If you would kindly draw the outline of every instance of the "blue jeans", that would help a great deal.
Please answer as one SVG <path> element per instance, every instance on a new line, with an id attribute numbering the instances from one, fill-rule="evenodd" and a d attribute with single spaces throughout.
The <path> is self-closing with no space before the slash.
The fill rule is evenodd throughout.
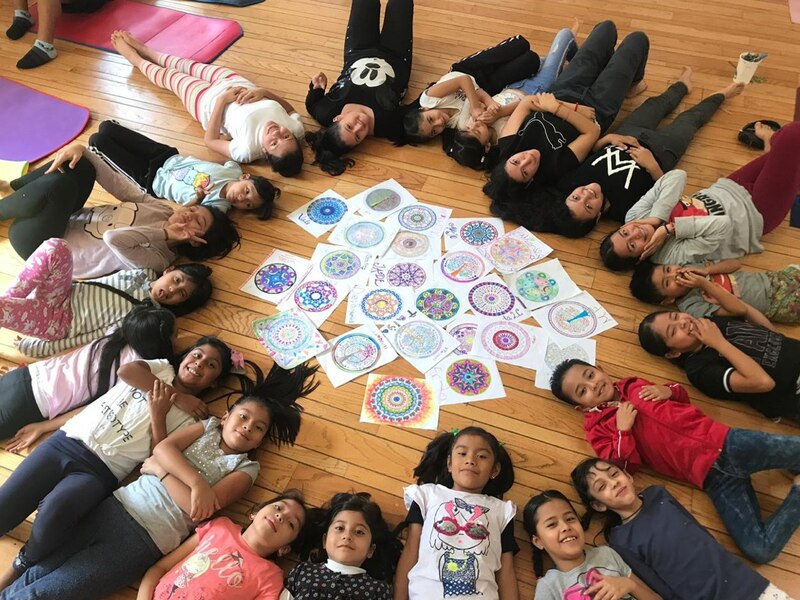
<path id="1" fill-rule="evenodd" d="M 44 598 L 63 600 L 99 600 L 127 586 L 131 585 L 163 556 L 144 528 L 136 522 L 115 497 L 106 499 L 83 520 L 70 541 L 43 561 L 31 567 L 0 595 L 0 600 L 31 600 Z"/>
<path id="2" fill-rule="evenodd" d="M 800 524 L 800 486 L 794 485 L 781 504 L 770 517 L 762 522 L 760 505 L 750 479 L 752 473 L 773 469 L 800 470 L 800 436 L 787 436 L 740 429 L 731 429 L 726 439 L 722 452 L 706 477 L 704 488 L 737 546 L 752 561 L 761 564 L 769 562 L 779 554 Z"/>
<path id="3" fill-rule="evenodd" d="M 527 95 L 532 95 L 548 91 L 561 71 L 565 61 L 577 51 L 577 46 L 573 32 L 566 28 L 559 31 L 554 38 L 548 53 L 537 74 L 510 84 L 506 87 L 521 90 Z"/>

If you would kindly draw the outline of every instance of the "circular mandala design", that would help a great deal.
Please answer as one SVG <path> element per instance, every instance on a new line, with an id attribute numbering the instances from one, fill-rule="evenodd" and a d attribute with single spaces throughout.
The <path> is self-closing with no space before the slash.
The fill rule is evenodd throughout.
<path id="1" fill-rule="evenodd" d="M 365 408 L 369 415 L 376 421 L 390 424 L 420 421 L 428 409 L 426 405 L 430 400 L 426 391 L 414 382 L 406 378 L 399 377 L 383 379 L 367 389 Z"/>
<path id="2" fill-rule="evenodd" d="M 479 361 L 471 359 L 459 359 L 451 364 L 446 373 L 446 378 L 448 386 L 453 390 L 462 395 L 469 396 L 479 395 L 487 390 L 491 383 L 491 373 L 484 364 Z"/>
<path id="3" fill-rule="evenodd" d="M 362 265 L 361 261 L 357 255 L 347 250 L 339 250 L 331 252 L 323 257 L 320 262 L 320 269 L 323 274 L 332 279 L 340 280 L 347 279 L 358 273 Z"/>
<path id="4" fill-rule="evenodd" d="M 430 208 L 423 206 L 416 206 L 412 205 L 401 210 L 398 216 L 398 220 L 401 225 L 407 229 L 413 231 L 423 231 L 429 229 L 436 223 L 437 219 L 436 213 Z"/>
<path id="5" fill-rule="evenodd" d="M 425 283 L 427 276 L 423 268 L 413 263 L 404 263 L 397 263 L 389 269 L 387 273 L 387 280 L 390 285 L 397 287 L 410 287 L 417 288 Z"/>
<path id="6" fill-rule="evenodd" d="M 345 237 L 348 243 L 352 246 L 360 248 L 367 248 L 375 246 L 379 244 L 383 241 L 385 234 L 383 227 L 376 223 L 362 221 L 353 224 L 346 230 Z"/>
<path id="7" fill-rule="evenodd" d="M 459 346 L 454 350 L 454 354 L 463 355 L 471 353 L 473 347 L 475 335 L 477 330 L 477 325 L 472 323 L 462 323 L 448 332 L 460 342 Z"/>
<path id="8" fill-rule="evenodd" d="M 396 317 L 402 309 L 402 301 L 399 295 L 393 291 L 385 288 L 381 288 L 376 290 L 371 291 L 364 295 L 361 301 L 361 308 L 364 314 L 370 318 L 379 321 L 384 321 Z"/>
<path id="9" fill-rule="evenodd" d="M 277 319 L 270 321 L 264 329 L 262 335 L 262 339 L 266 346 L 276 352 L 290 352 L 298 350 L 304 347 L 312 337 L 313 331 L 309 326 L 306 320 L 289 314 Z"/>
<path id="10" fill-rule="evenodd" d="M 476 220 L 465 223 L 460 230 L 460 236 L 462 240 L 471 245 L 476 246 L 481 246 L 492 241 L 498 237 L 499 233 L 496 227 L 485 221 Z"/>
<path id="11" fill-rule="evenodd" d="M 431 288 L 419 294 L 416 300 L 416 307 L 427 317 L 435 321 L 442 321 L 452 319 L 458 312 L 460 307 L 460 303 L 457 297 L 451 291 L 441 288 Z"/>
<path id="12" fill-rule="evenodd" d="M 509 288 L 502 284 L 493 282 L 484 282 L 476 285 L 471 289 L 468 295 L 468 299 L 471 306 L 476 312 L 486 316 L 500 316 L 509 313 L 515 306 L 516 300 Z"/>
<path id="13" fill-rule="evenodd" d="M 366 197 L 365 202 L 368 207 L 377 212 L 388 212 L 393 210 L 399 206 L 401 202 L 401 198 L 399 194 L 393 190 L 385 188 L 380 188 L 370 192 Z"/>
<path id="14" fill-rule="evenodd" d="M 498 266 L 510 270 L 517 270 L 523 268 L 533 261 L 533 256 L 529 246 L 522 240 L 512 237 L 507 236 L 493 243 L 489 250 L 489 255 L 494 263 Z"/>
<path id="15" fill-rule="evenodd" d="M 335 286 L 326 281 L 315 280 L 304 283 L 295 291 L 294 298 L 296 305 L 303 310 L 310 312 L 322 312 L 333 306 L 337 299 L 337 292 Z"/>
<path id="16" fill-rule="evenodd" d="M 412 258 L 424 255 L 428 250 L 430 243 L 428 239 L 425 235 L 409 231 L 399 231 L 392 243 L 392 250 L 398 255 L 407 258 Z"/>
<path id="17" fill-rule="evenodd" d="M 330 225 L 338 223 L 347 212 L 347 206 L 345 202 L 338 198 L 332 197 L 322 197 L 313 201 L 308 207 L 306 212 L 309 218 L 314 222 L 323 225 Z"/>
<path id="18" fill-rule="evenodd" d="M 335 364 L 344 371 L 353 372 L 365 371 L 377 363 L 381 353 L 380 344 L 371 336 L 359 333 L 350 333 L 339 338 L 331 350 L 331 355 Z"/>
<path id="19" fill-rule="evenodd" d="M 559 292 L 559 287 L 557 281 L 544 272 L 530 271 L 520 276 L 516 282 L 517 292 L 524 298 L 533 302 L 547 302 L 556 298 Z"/>
<path id="20" fill-rule="evenodd" d="M 484 275 L 484 264 L 478 256 L 471 252 L 465 251 L 455 251 L 444 256 L 440 262 L 440 268 L 444 276 L 454 281 L 461 283 L 475 281 Z"/>
<path id="21" fill-rule="evenodd" d="M 484 328 L 480 339 L 485 349 L 497 358 L 504 360 L 513 360 L 521 358 L 530 350 L 531 340 L 524 328 L 516 323 L 510 322 L 494 322 Z"/>
<path id="22" fill-rule="evenodd" d="M 254 278 L 254 282 L 257 288 L 261 291 L 268 294 L 281 294 L 293 286 L 297 279 L 297 274 L 294 268 L 287 264 L 283 263 L 272 263 L 265 266 L 258 270 Z"/>
<path id="23" fill-rule="evenodd" d="M 573 301 L 563 301 L 556 304 L 551 307 L 547 317 L 550 324 L 556 332 L 567 337 L 585 337 L 590 335 L 597 329 L 597 318 L 593 311 L 587 306 L 579 302 Z"/>
<path id="24" fill-rule="evenodd" d="M 398 329 L 396 335 L 395 340 L 399 350 L 404 354 L 413 358 L 427 358 L 434 355 L 442 348 L 444 340 L 439 328 L 432 324 L 422 321 L 415 321 L 405 324 Z"/>

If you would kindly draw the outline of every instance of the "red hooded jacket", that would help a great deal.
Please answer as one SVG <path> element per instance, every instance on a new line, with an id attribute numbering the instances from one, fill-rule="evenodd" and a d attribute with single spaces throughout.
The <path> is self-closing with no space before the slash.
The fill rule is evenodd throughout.
<path id="1" fill-rule="evenodd" d="M 621 433 L 616 426 L 617 405 L 585 412 L 584 428 L 589 442 L 599 457 L 614 463 L 632 473 L 645 465 L 666 476 L 693 484 L 701 489 L 708 472 L 719 456 L 730 428 L 711 419 L 690 403 L 686 390 L 676 383 L 668 384 L 672 392 L 672 398 L 665 401 L 648 401 L 638 398 L 642 387 L 654 384 L 641 378 L 627 378 L 614 383 L 621 399 L 634 405 L 638 412 L 632 429 Z"/>

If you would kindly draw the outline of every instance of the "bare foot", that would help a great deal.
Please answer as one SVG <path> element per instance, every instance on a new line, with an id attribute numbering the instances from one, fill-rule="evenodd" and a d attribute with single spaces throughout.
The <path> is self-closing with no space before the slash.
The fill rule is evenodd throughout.
<path id="1" fill-rule="evenodd" d="M 687 89 L 687 93 L 691 93 L 693 89 L 693 84 L 692 80 L 693 72 L 691 68 L 685 65 L 677 81 L 681 82 L 685 85 Z"/>
<path id="2" fill-rule="evenodd" d="M 741 83 L 733 83 L 733 82 L 718 92 L 717 93 L 723 94 L 726 100 L 737 96 L 741 94 L 745 88 L 745 84 Z"/>
<path id="3" fill-rule="evenodd" d="M 143 58 L 151 62 L 157 63 L 160 55 L 135 37 L 130 32 L 122 30 L 118 32 L 129 45 Z"/>
<path id="4" fill-rule="evenodd" d="M 756 122 L 754 128 L 754 132 L 756 136 L 764 142 L 764 151 L 767 152 L 770 150 L 770 143 L 771 139 L 775 132 L 773 129 L 765 125 L 760 122 Z"/>
<path id="5" fill-rule="evenodd" d="M 648 85 L 644 80 L 640 80 L 639 82 L 632 86 L 626 95 L 626 98 L 631 98 L 636 96 L 642 93 L 647 89 Z"/>
<path id="6" fill-rule="evenodd" d="M 580 28 L 581 23 L 577 16 L 574 20 L 572 27 L 570 29 L 573 34 L 574 37 L 577 38 L 577 35 Z"/>
<path id="7" fill-rule="evenodd" d="M 22 573 L 16 571 L 13 567 L 13 565 L 9 565 L 5 571 L 0 574 L 0 593 L 4 590 L 16 580 L 20 577 Z"/>
<path id="8" fill-rule="evenodd" d="M 143 60 L 142 56 L 129 44 L 125 38 L 123 31 L 114 31 L 111 36 L 111 42 L 114 49 L 134 66 L 138 68 Z"/>

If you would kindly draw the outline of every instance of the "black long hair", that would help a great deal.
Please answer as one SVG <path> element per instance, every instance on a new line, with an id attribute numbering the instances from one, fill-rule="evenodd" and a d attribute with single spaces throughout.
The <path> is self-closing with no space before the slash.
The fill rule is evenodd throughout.
<path id="1" fill-rule="evenodd" d="M 644 350 L 653 355 L 663 357 L 670 351 L 669 347 L 661 336 L 656 333 L 653 328 L 653 323 L 656 317 L 663 313 L 672 312 L 670 311 L 656 311 L 646 316 L 640 323 L 638 329 L 638 336 L 640 345 Z M 671 360 L 678 365 L 682 367 L 685 361 L 684 353 L 677 357 Z"/>
<path id="2" fill-rule="evenodd" d="M 206 243 L 195 246 L 187 242 L 178 245 L 174 248 L 175 252 L 192 260 L 205 260 L 213 258 L 223 258 L 235 248 L 240 246 L 241 239 L 235 224 L 228 216 L 217 208 L 212 206 L 204 206 L 211 214 L 213 220 L 207 232 L 202 236 Z"/>
<path id="3" fill-rule="evenodd" d="M 184 316 L 203 306 L 211 296 L 213 289 L 210 279 L 212 273 L 212 269 L 206 265 L 192 262 L 175 265 L 174 270 L 180 271 L 183 275 L 195 285 L 195 290 L 183 301 L 179 303 L 171 305 L 163 305 L 163 307 L 169 310 L 177 316 Z"/>
<path id="4" fill-rule="evenodd" d="M 373 553 L 361 566 L 371 577 L 388 583 L 392 582 L 398 561 L 402 552 L 403 546 L 395 532 L 393 532 L 383 516 L 380 506 L 372 500 L 369 493 L 361 492 L 357 493 L 336 493 L 324 507 L 309 510 L 308 515 L 309 521 L 314 522 L 317 534 L 314 546 L 301 552 L 300 557 L 304 560 L 309 559 L 316 563 L 323 562 L 328 558 L 322 539 L 337 515 L 344 511 L 352 511 L 361 513 L 370 531 L 372 544 L 376 547 Z"/>
<path id="5" fill-rule="evenodd" d="M 499 152 L 498 145 L 493 145 L 487 152 L 484 146 L 475 136 L 467 131 L 449 128 L 445 128 L 441 135 L 442 139 L 442 148 L 447 155 L 461 165 L 480 171 L 488 171 L 497 161 L 497 156 Z"/>
<path id="6" fill-rule="evenodd" d="M 315 155 L 315 159 L 312 164 L 317 165 L 326 173 L 333 176 L 341 175 L 348 167 L 352 167 L 355 163 L 354 159 L 342 156 L 352 149 L 341 138 L 339 132 L 340 126 L 337 122 L 330 126 L 314 132 L 306 132 L 305 138 Z"/>
<path id="7" fill-rule="evenodd" d="M 296 489 L 287 489 L 282 493 L 267 500 L 257 504 L 249 511 L 250 518 L 254 518 L 260 510 L 269 505 L 277 502 L 289 500 L 297 502 L 303 509 L 305 514 L 305 518 L 302 526 L 295 539 L 291 542 L 290 546 L 294 551 L 299 552 L 309 544 L 310 538 L 315 532 L 309 517 L 309 510 L 302 492 Z M 248 525 L 242 529 L 247 530 Z"/>
<path id="8" fill-rule="evenodd" d="M 536 528 L 538 521 L 537 515 L 539 508 L 548 503 L 555 500 L 562 500 L 568 504 L 576 514 L 573 506 L 569 499 L 562 493 L 557 490 L 550 489 L 544 491 L 530 499 L 525 506 L 523 512 L 523 524 L 527 533 L 530 538 L 537 535 Z M 533 561 L 534 573 L 539 577 L 544 576 L 544 568 L 543 559 L 545 551 L 539 548 L 533 544 Z"/>
<path id="9" fill-rule="evenodd" d="M 508 453 L 494 435 L 480 427 L 474 426 L 469 426 L 454 433 L 448 432 L 440 434 L 428 444 L 420 462 L 414 469 L 413 474 L 419 485 L 428 483 L 441 484 L 451 489 L 454 484 L 453 479 L 447 468 L 450 455 L 456 442 L 461 436 L 470 435 L 481 437 L 489 446 L 494 456 L 495 464 L 500 466 L 500 471 L 497 477 L 488 481 L 481 493 L 501 499 L 504 494 L 512 487 L 515 479 L 512 461 Z"/>
<path id="10" fill-rule="evenodd" d="M 91 346 L 87 368 L 88 394 L 87 402 L 91 402 L 103 395 L 116 383 L 116 373 L 120 366 L 122 350 L 128 345 L 141 359 L 150 360 L 163 358 L 171 360 L 173 356 L 172 338 L 176 327 L 175 315 L 167 309 L 148 305 L 136 305 L 125 317 L 120 326 L 110 334 L 93 342 Z"/>
<path id="11" fill-rule="evenodd" d="M 613 467 L 610 462 L 594 457 L 581 461 L 571 472 L 572 483 L 587 511 L 582 519 L 582 525 L 586 531 L 594 517 L 599 516 L 603 519 L 602 530 L 604 537 L 608 540 L 612 529 L 622 523 L 621 517 L 616 513 L 610 510 L 602 511 L 595 510 L 592 505 L 594 500 L 591 495 L 589 487 L 588 478 L 591 469 L 605 471 Z"/>

